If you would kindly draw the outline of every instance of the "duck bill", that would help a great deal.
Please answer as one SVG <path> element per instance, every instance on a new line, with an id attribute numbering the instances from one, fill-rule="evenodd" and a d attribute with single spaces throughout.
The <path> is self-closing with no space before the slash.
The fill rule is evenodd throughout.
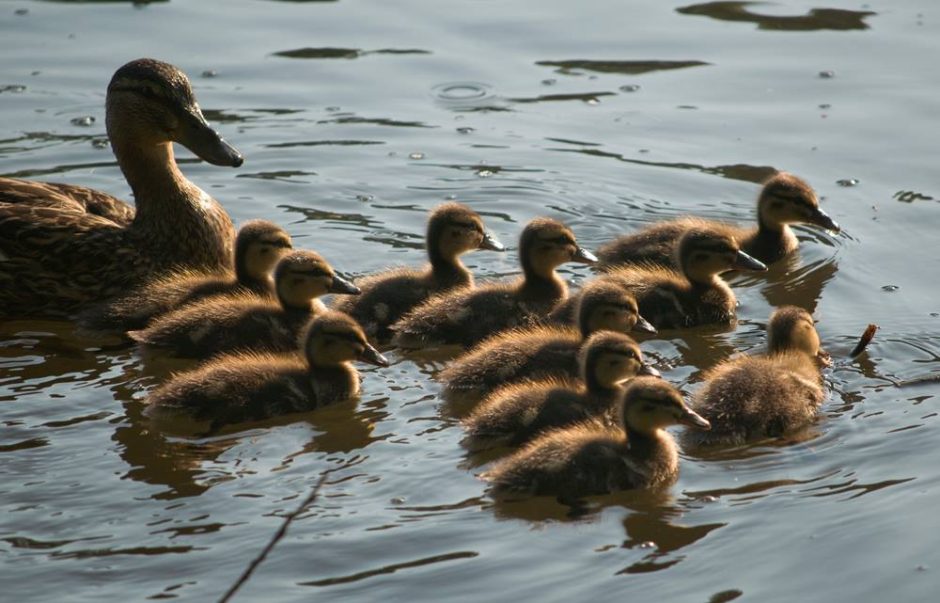
<path id="1" fill-rule="evenodd" d="M 839 232 L 841 229 L 840 225 L 821 209 L 817 207 L 808 220 L 808 222 L 829 231 L 835 232 Z"/>
<path id="2" fill-rule="evenodd" d="M 639 332 L 651 334 L 657 334 L 657 330 L 651 323 L 641 316 L 637 316 L 637 320 L 632 329 L 635 332 Z"/>
<path id="3" fill-rule="evenodd" d="M 357 295 L 361 294 L 361 289 L 349 281 L 337 275 L 334 275 L 332 283 L 328 291 L 330 293 L 353 295 Z"/>
<path id="4" fill-rule="evenodd" d="M 592 253 L 584 248 L 578 247 L 572 257 L 571 261 L 580 263 L 589 264 L 594 264 L 598 262 L 598 258 Z"/>
<path id="5" fill-rule="evenodd" d="M 820 349 L 816 355 L 816 360 L 818 365 L 822 367 L 831 367 L 832 363 L 831 355 L 827 351 Z"/>
<path id="6" fill-rule="evenodd" d="M 505 246 L 491 235 L 489 232 L 484 232 L 482 240 L 478 248 L 482 250 L 487 250 L 501 252 L 505 251 Z"/>
<path id="7" fill-rule="evenodd" d="M 389 366 L 389 362 L 377 349 L 372 346 L 367 344 L 366 347 L 357 359 L 363 362 L 377 366 L 384 367 Z"/>
<path id="8" fill-rule="evenodd" d="M 208 123 L 197 107 L 189 112 L 185 113 L 180 122 L 180 127 L 174 139 L 205 161 L 214 165 L 223 166 L 238 167 L 242 165 L 244 159 L 240 152 L 224 140 Z"/>
<path id="9" fill-rule="evenodd" d="M 739 250 L 735 259 L 733 269 L 763 272 L 768 269 L 765 264 L 742 251 Z"/>
<path id="10" fill-rule="evenodd" d="M 685 426 L 705 430 L 711 430 L 711 425 L 709 421 L 690 409 L 686 408 L 685 412 L 678 422 Z"/>
<path id="11" fill-rule="evenodd" d="M 654 367 L 647 363 L 643 363 L 638 373 L 639 375 L 644 376 L 650 376 L 652 377 L 661 378 L 661 373 Z"/>

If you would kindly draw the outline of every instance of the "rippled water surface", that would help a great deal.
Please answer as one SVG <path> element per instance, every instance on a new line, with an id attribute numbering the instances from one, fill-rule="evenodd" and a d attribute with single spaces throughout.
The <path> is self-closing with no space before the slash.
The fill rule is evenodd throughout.
<path id="1" fill-rule="evenodd" d="M 767 315 L 777 305 L 794 302 L 815 312 L 826 347 L 841 360 L 825 375 L 831 390 L 819 423 L 796 438 L 683 459 L 681 478 L 667 493 L 627 493 L 594 499 L 576 513 L 548 499 L 495 506 L 474 474 L 482 470 L 460 450 L 460 427 L 441 407 L 433 375 L 441 361 L 414 362 L 391 351 L 392 367 L 365 370 L 362 400 L 201 440 L 154 429 L 141 414 L 146 393 L 179 365 L 144 365 L 132 349 L 84 340 L 67 321 L 0 323 L 0 578 L 6 601 L 217 600 L 327 471 L 320 495 L 240 591 L 236 601 L 490 600 L 821 601 L 931 601 L 940 586 L 938 385 L 925 379 L 940 372 L 936 278 L 940 268 L 937 112 L 940 12 L 931 0 L 768 4 L 536 0 L 287 2 L 235 0 L 140 3 L 11 1 L 0 4 L 0 174 L 87 185 L 127 198 L 130 194 L 107 145 L 103 109 L 105 87 L 116 66 L 139 56 L 159 57 L 185 69 L 210 120 L 248 159 L 238 170 L 208 166 L 179 151 L 185 173 L 223 203 L 237 221 L 263 216 L 284 224 L 298 245 L 316 248 L 341 270 L 355 274 L 421 261 L 425 210 L 445 199 L 458 198 L 479 211 L 500 240 L 513 243 L 526 220 L 545 213 L 567 221 L 588 249 L 646 223 L 686 213 L 746 222 L 752 219 L 759 181 L 776 168 L 797 172 L 818 188 L 824 208 L 845 227 L 840 235 L 800 229 L 801 253 L 774 266 L 766 277 L 733 279 L 741 304 L 737 329 L 700 329 L 642 342 L 666 378 L 693 392 L 704 370 L 734 351 L 760 348 Z M 514 273 L 515 254 L 477 253 L 465 259 L 480 276 Z M 868 322 L 882 326 L 870 350 L 853 362 L 844 358 Z M 591 274 L 577 267 L 564 272 L 575 283 Z"/>

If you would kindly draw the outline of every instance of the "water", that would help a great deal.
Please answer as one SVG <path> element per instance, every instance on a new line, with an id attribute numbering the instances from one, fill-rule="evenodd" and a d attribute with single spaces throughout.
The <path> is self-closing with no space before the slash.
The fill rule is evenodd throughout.
<path id="1" fill-rule="evenodd" d="M 297 244 L 316 248 L 344 272 L 365 273 L 393 264 L 419 264 L 425 211 L 451 197 L 472 204 L 502 241 L 513 243 L 526 220 L 545 213 L 567 221 L 588 249 L 643 224 L 684 213 L 750 221 L 758 182 L 773 168 L 798 172 L 816 187 L 828 212 L 845 227 L 838 236 L 801 229 L 801 255 L 774 266 L 766 278 L 736 278 L 741 320 L 736 330 L 706 329 L 642 344 L 667 378 L 691 392 L 702 371 L 733 351 L 759 348 L 770 308 L 792 302 L 814 310 L 826 347 L 844 357 L 867 322 L 882 326 L 868 353 L 826 373 L 832 391 L 818 425 L 787 441 L 683 459 L 681 480 L 665 494 L 625 493 L 595 499 L 577 515 L 549 500 L 494 506 L 458 445 L 461 429 L 441 409 L 432 375 L 441 362 L 414 363 L 391 352 L 392 368 L 366 370 L 362 400 L 204 440 L 154 431 L 140 412 L 147 392 L 178 365 L 144 365 L 131 349 L 96 347 L 67 322 L 0 323 L 0 577 L 9 600 L 215 600 L 228 588 L 325 471 L 330 471 L 320 497 L 296 522 L 235 600 L 390 600 L 649 599 L 670 601 L 925 600 L 940 587 L 936 509 L 940 501 L 937 385 L 915 381 L 940 370 L 939 307 L 931 280 L 938 271 L 936 153 L 936 62 L 940 16 L 932 2 L 713 4 L 533 1 L 282 2 L 229 0 L 143 4 L 11 1 L 0 4 L 0 173 L 96 187 L 125 198 L 129 193 L 105 141 L 103 93 L 114 68 L 132 58 L 154 55 L 187 71 L 208 117 L 248 158 L 240 170 L 212 167 L 179 152 L 187 175 L 221 201 L 237 221 L 262 216 L 285 224 Z M 476 253 L 466 261 L 481 276 L 502 276 L 516 271 L 514 254 Z M 590 271 L 574 267 L 565 276 L 582 281 Z"/>

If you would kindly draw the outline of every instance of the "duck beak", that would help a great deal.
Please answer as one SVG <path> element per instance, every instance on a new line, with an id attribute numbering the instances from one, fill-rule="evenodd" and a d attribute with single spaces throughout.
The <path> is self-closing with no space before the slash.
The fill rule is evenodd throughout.
<path id="1" fill-rule="evenodd" d="M 838 232 L 842 229 L 837 222 L 836 222 L 827 214 L 821 209 L 817 207 L 807 221 L 826 230 L 834 232 Z"/>
<path id="2" fill-rule="evenodd" d="M 659 378 L 661 378 L 661 373 L 655 368 L 651 365 L 647 363 L 643 363 L 637 375 L 649 376 Z"/>
<path id="3" fill-rule="evenodd" d="M 367 343 L 365 348 L 357 360 L 381 367 L 385 367 L 389 366 L 389 362 L 377 349 Z"/>
<path id="4" fill-rule="evenodd" d="M 240 152 L 224 140 L 206 121 L 198 107 L 194 107 L 183 115 L 180 121 L 180 127 L 177 131 L 174 140 L 187 148 L 200 158 L 214 165 L 223 166 L 238 167 L 242 165 L 244 159 Z"/>
<path id="5" fill-rule="evenodd" d="M 817 363 L 822 367 L 831 367 L 832 363 L 831 355 L 824 350 L 821 349 L 817 352 L 816 357 Z"/>
<path id="6" fill-rule="evenodd" d="M 679 419 L 679 423 L 685 426 L 706 430 L 710 430 L 711 426 L 710 422 L 689 408 L 686 408 L 683 416 Z"/>
<path id="7" fill-rule="evenodd" d="M 767 266 L 762 262 L 739 250 L 736 257 L 732 269 L 755 271 L 762 272 L 767 271 Z"/>
<path id="8" fill-rule="evenodd" d="M 641 316 L 638 315 L 637 320 L 632 330 L 636 332 L 640 332 L 652 334 L 656 334 L 657 330 L 651 323 Z"/>
<path id="9" fill-rule="evenodd" d="M 570 261 L 581 263 L 590 264 L 594 264 L 598 262 L 598 258 L 594 254 L 587 250 L 578 246 L 572 257 Z"/>
<path id="10" fill-rule="evenodd" d="M 334 275 L 332 283 L 328 291 L 330 293 L 357 295 L 361 294 L 361 289 L 349 281 L 337 275 Z"/>
<path id="11" fill-rule="evenodd" d="M 505 246 L 497 240 L 488 232 L 484 232 L 482 240 L 478 248 L 484 250 L 488 250 L 500 252 L 505 251 Z"/>

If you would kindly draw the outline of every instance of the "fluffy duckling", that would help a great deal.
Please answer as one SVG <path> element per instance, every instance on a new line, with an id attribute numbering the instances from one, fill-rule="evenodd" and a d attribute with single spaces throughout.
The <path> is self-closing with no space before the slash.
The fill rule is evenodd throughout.
<path id="1" fill-rule="evenodd" d="M 801 308 L 786 305 L 772 313 L 768 327 L 768 352 L 766 356 L 746 356 L 725 361 L 708 372 L 704 387 L 695 395 L 694 408 L 712 422 L 713 430 L 706 434 L 688 432 L 682 436 L 690 444 L 740 444 L 749 440 L 782 435 L 809 424 L 814 418 L 825 396 L 819 365 L 828 365 L 828 356 L 820 347 L 820 340 L 811 315 Z"/>
<path id="2" fill-rule="evenodd" d="M 218 296 L 193 303 L 155 319 L 151 325 L 142 330 L 131 331 L 127 334 L 146 348 L 164 348 L 181 357 L 203 358 L 234 350 L 247 349 L 275 352 L 286 352 L 296 349 L 298 334 L 311 318 L 327 310 L 317 298 L 328 293 L 358 294 L 358 288 L 335 274 L 331 266 L 317 253 L 310 251 L 295 251 L 281 258 L 275 270 L 276 300 L 249 295 Z"/>
<path id="3" fill-rule="evenodd" d="M 173 142 L 177 142 L 213 165 L 239 167 L 244 158 L 212 129 L 203 116 L 186 75 L 172 65 L 151 59 L 138 59 L 117 69 L 107 89 L 106 126 L 113 153 L 135 197 L 135 208 L 104 193 L 85 188 L 0 177 L 0 316 L 68 315 L 88 304 L 120 295 L 155 274 L 182 268 L 205 270 L 231 269 L 234 231 L 230 218 L 217 202 L 183 176 L 174 159 Z"/>
<path id="4" fill-rule="evenodd" d="M 665 381 L 652 377 L 637 377 L 628 384 L 622 394 L 618 419 L 622 427 L 604 427 L 593 421 L 546 433 L 480 476 L 492 483 L 494 494 L 498 496 L 518 494 L 552 494 L 567 500 L 625 489 L 661 487 L 673 483 L 678 475 L 678 455 L 674 438 L 663 429 L 675 423 L 701 429 L 709 429 L 709 422 L 686 406 L 680 393 Z"/>
<path id="5" fill-rule="evenodd" d="M 545 431 L 595 419 L 605 423 L 622 393 L 621 384 L 641 374 L 658 376 L 658 372 L 643 361 L 642 353 L 635 341 L 623 334 L 610 331 L 593 333 L 584 343 L 579 354 L 580 380 L 552 377 L 540 380 L 527 380 L 506 385 L 493 392 L 462 422 L 468 436 L 461 442 L 472 451 L 502 445 L 517 445 L 527 442 Z"/>
<path id="6" fill-rule="evenodd" d="M 468 207 L 458 203 L 446 203 L 433 210 L 427 223 L 426 244 L 430 265 L 422 270 L 400 268 L 369 276 L 355 282 L 362 290 L 362 295 L 338 301 L 333 307 L 354 317 L 371 337 L 381 340 L 387 340 L 392 334 L 388 327 L 397 321 L 407 312 L 433 295 L 473 285 L 473 277 L 460 261 L 459 255 L 477 249 L 504 251 L 505 247 L 487 232 L 479 215 Z"/>
<path id="7" fill-rule="evenodd" d="M 368 343 L 366 336 L 354 320 L 342 313 L 327 311 L 313 319 L 304 335 L 300 353 L 281 354 L 246 352 L 219 357 L 194 370 L 178 374 L 150 394 L 148 400 L 150 414 L 168 411 L 185 411 L 197 419 L 211 421 L 213 430 L 225 425 L 311 410 L 357 396 L 360 390 L 360 377 L 350 361 L 360 361 L 379 366 L 388 366 L 388 361 Z"/>
<path id="8" fill-rule="evenodd" d="M 444 383 L 442 395 L 451 402 L 484 395 L 502 385 L 526 378 L 548 377 L 573 378 L 578 375 L 578 351 L 589 336 L 597 331 L 606 330 L 624 333 L 632 331 L 655 333 L 655 329 L 639 314 L 637 303 L 632 293 L 618 284 L 601 279 L 595 279 L 586 285 L 579 297 L 577 326 L 542 325 L 505 331 L 488 338 L 445 368 L 437 378 Z"/>
<path id="9" fill-rule="evenodd" d="M 719 275 L 728 270 L 766 271 L 767 267 L 741 250 L 736 240 L 722 229 L 694 228 L 682 235 L 677 250 L 679 270 L 650 265 L 626 265 L 611 271 L 605 278 L 609 278 L 634 292 L 641 312 L 657 329 L 690 327 L 697 325 L 732 322 L 736 315 L 736 298 L 729 286 Z"/>
<path id="10" fill-rule="evenodd" d="M 521 233 L 519 249 L 523 278 L 514 283 L 491 283 L 472 289 L 462 289 L 433 297 L 407 314 L 391 327 L 395 334 L 392 342 L 401 348 L 415 348 L 424 346 L 455 344 L 469 346 L 500 330 L 533 323 L 543 318 L 567 296 L 567 287 L 554 270 L 565 262 L 595 263 L 596 257 L 577 245 L 573 232 L 562 223 L 550 218 L 537 218 L 529 223 Z"/>
<path id="11" fill-rule="evenodd" d="M 78 316 L 78 322 L 81 327 L 99 332 L 114 331 L 122 332 L 144 328 L 155 317 L 192 302 L 215 295 L 252 294 L 268 297 L 274 297 L 274 286 L 271 273 L 279 259 L 293 248 L 289 234 L 276 224 L 265 220 L 250 220 L 241 227 L 236 238 L 234 258 L 235 273 L 209 273 L 190 270 L 177 270 L 150 280 L 127 295 L 81 312 Z"/>
<path id="12" fill-rule="evenodd" d="M 696 218 L 686 218 L 658 223 L 631 235 L 622 236 L 599 248 L 600 267 L 605 270 L 626 263 L 649 262 L 669 267 L 673 266 L 676 244 L 686 231 L 704 226 L 723 229 L 737 240 L 745 253 L 765 263 L 775 262 L 798 247 L 798 241 L 788 224 L 806 223 L 831 231 L 839 231 L 840 226 L 821 209 L 815 192 L 806 181 L 790 173 L 780 172 L 766 181 L 757 201 L 757 227 L 741 228 Z"/>

